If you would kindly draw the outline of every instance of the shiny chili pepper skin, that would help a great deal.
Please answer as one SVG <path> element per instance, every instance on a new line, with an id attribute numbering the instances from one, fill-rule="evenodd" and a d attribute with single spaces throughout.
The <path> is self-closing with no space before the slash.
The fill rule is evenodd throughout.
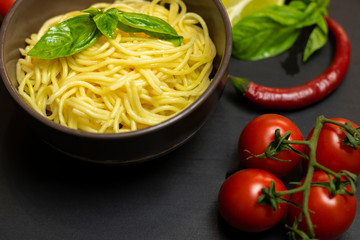
<path id="1" fill-rule="evenodd" d="M 237 91 L 241 93 L 246 98 L 260 107 L 274 109 L 296 109 L 304 107 L 319 101 L 337 88 L 342 81 L 346 74 L 350 63 L 351 48 L 349 40 L 347 35 L 343 28 L 336 22 L 328 17 L 326 17 L 326 20 L 328 27 L 334 36 L 336 44 L 334 57 L 329 67 L 320 75 L 302 85 L 288 88 L 278 88 L 259 85 L 249 80 L 236 77 L 229 75 L 229 79 L 231 80 Z"/>

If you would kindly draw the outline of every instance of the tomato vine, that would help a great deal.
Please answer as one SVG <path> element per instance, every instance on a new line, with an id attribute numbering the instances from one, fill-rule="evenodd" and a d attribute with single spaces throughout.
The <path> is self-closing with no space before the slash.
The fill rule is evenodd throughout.
<path id="1" fill-rule="evenodd" d="M 342 123 L 326 118 L 323 116 L 319 116 L 316 120 L 316 124 L 312 135 L 310 139 L 302 141 L 294 141 L 283 139 L 282 144 L 299 144 L 306 145 L 309 149 L 309 158 L 308 156 L 309 163 L 303 183 L 294 183 L 297 184 L 301 184 L 299 187 L 279 192 L 273 192 L 274 186 L 262 190 L 262 194 L 259 198 L 260 201 L 265 198 L 272 198 L 271 202 L 275 202 L 283 196 L 286 196 L 301 192 L 303 193 L 303 200 L 302 207 L 290 201 L 286 201 L 290 204 L 293 204 L 302 209 L 299 218 L 304 217 L 307 224 L 308 232 L 306 233 L 298 229 L 297 227 L 299 219 L 291 226 L 287 226 L 292 232 L 290 235 L 293 240 L 299 237 L 307 239 L 311 239 L 316 238 L 314 228 L 310 214 L 311 210 L 309 208 L 309 197 L 311 186 L 318 186 L 323 187 L 329 190 L 331 196 L 336 196 L 337 194 L 341 194 L 350 196 L 354 196 L 356 192 L 357 175 L 348 171 L 344 170 L 336 172 L 317 162 L 316 157 L 316 152 L 319 136 L 324 124 L 334 124 L 342 128 L 345 133 L 346 137 L 343 141 L 355 149 L 358 149 L 360 142 L 360 137 L 359 128 L 355 128 L 348 123 Z M 321 171 L 325 172 L 328 177 L 329 181 L 320 183 L 312 181 L 313 176 L 316 169 L 320 169 Z M 277 205 L 271 204 L 272 208 Z M 350 186 L 350 190 L 346 189 Z"/>

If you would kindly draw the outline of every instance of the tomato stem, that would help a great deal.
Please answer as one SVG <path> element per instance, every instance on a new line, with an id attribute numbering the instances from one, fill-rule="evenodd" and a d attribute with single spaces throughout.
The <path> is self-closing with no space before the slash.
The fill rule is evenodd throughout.
<path id="1" fill-rule="evenodd" d="M 299 186 L 295 188 L 284 191 L 274 193 L 273 196 L 279 200 L 281 196 L 290 195 L 299 192 L 303 192 L 303 200 L 302 211 L 299 217 L 301 217 L 295 221 L 299 221 L 302 216 L 305 218 L 308 228 L 308 237 L 311 239 L 315 237 L 314 227 L 310 216 L 309 203 L 309 199 L 310 189 L 313 184 L 312 179 L 315 169 L 319 169 L 325 172 L 329 177 L 330 187 L 328 187 L 332 195 L 343 194 L 354 195 L 356 190 L 356 184 L 357 176 L 347 171 L 341 171 L 337 173 L 320 164 L 316 160 L 316 150 L 321 130 L 325 123 L 334 124 L 344 128 L 344 132 L 354 137 L 355 142 L 359 140 L 360 136 L 359 131 L 347 123 L 343 124 L 333 120 L 326 118 L 322 115 L 317 117 L 313 133 L 310 139 L 303 141 L 294 141 L 284 140 L 282 144 L 298 144 L 307 145 L 309 148 L 309 154 L 308 158 L 309 162 L 304 182 Z M 347 178 L 345 185 L 350 185 L 352 189 L 352 192 L 347 191 L 341 181 L 342 176 Z M 294 234 L 298 234 L 297 224 L 289 228 Z M 334 180 L 330 179 L 333 175 Z M 321 184 L 317 183 L 319 187 Z"/>
<path id="2" fill-rule="evenodd" d="M 326 173 L 327 173 L 335 177 L 339 177 L 340 179 L 340 174 L 337 173 L 331 170 L 316 162 L 315 161 L 314 167 L 315 167 L 325 172 Z"/>
<path id="3" fill-rule="evenodd" d="M 308 226 L 309 236 L 312 237 L 310 238 L 315 237 L 314 229 L 310 215 L 308 204 L 309 197 L 312 177 L 315 170 L 315 167 L 317 163 L 316 160 L 316 152 L 318 140 L 321 130 L 323 126 L 325 117 L 321 114 L 316 120 L 315 128 L 314 129 L 313 134 L 309 140 L 308 146 L 310 150 L 309 159 L 309 164 L 303 186 L 304 186 L 303 201 L 303 214 Z"/>
<path id="4" fill-rule="evenodd" d="M 353 149 L 358 149 L 360 145 L 360 135 L 359 128 L 354 128 L 351 124 L 350 122 L 342 123 L 335 121 L 331 119 L 324 119 L 324 122 L 327 123 L 333 124 L 341 127 L 343 127 L 339 129 L 342 130 L 345 134 L 346 135 L 345 139 L 342 140 L 343 144 L 355 148 Z"/>
<path id="5" fill-rule="evenodd" d="M 295 140 L 284 140 L 284 143 L 289 144 L 294 144 L 309 145 L 310 144 L 309 141 L 303 141 L 297 140 L 299 141 Z"/>

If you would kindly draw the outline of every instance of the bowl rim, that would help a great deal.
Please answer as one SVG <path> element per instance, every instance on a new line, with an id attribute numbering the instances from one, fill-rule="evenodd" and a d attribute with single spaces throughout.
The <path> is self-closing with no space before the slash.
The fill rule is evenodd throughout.
<path id="1" fill-rule="evenodd" d="M 5 69 L 5 65 L 4 61 L 0 61 L 0 76 L 8 92 L 16 103 L 29 115 L 48 127 L 55 129 L 57 131 L 67 134 L 73 135 L 84 138 L 99 139 L 125 139 L 148 134 L 168 127 L 189 115 L 212 94 L 220 83 L 223 76 L 226 76 L 226 74 L 231 57 L 232 45 L 232 32 L 230 20 L 226 10 L 220 0 L 212 0 L 216 6 L 220 14 L 224 24 L 225 32 L 225 43 L 226 45 L 224 53 L 220 62 L 219 67 L 207 89 L 191 104 L 179 113 L 168 119 L 155 125 L 145 128 L 128 132 L 116 133 L 93 133 L 70 128 L 59 124 L 49 120 L 37 112 L 26 103 L 17 92 L 14 86 L 11 84 L 10 79 Z M 11 19 L 19 5 L 26 0 L 17 0 L 9 10 L 2 23 L 0 33 L 0 59 L 4 59 L 4 40 L 6 31 Z"/>

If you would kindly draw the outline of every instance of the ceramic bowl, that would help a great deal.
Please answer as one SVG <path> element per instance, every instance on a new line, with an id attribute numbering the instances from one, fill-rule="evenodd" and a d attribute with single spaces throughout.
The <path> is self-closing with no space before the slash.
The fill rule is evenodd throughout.
<path id="1" fill-rule="evenodd" d="M 18 49 L 25 47 L 25 39 L 32 33 L 37 32 L 45 20 L 51 17 L 74 10 L 81 10 L 100 0 L 63 0 L 59 1 L 39 0 L 17 0 L 3 21 L 0 34 L 0 65 L 1 77 L 9 95 L 24 115 L 24 121 L 28 122 L 32 128 L 44 141 L 58 150 L 79 159 L 100 163 L 118 163 L 122 164 L 139 162 L 156 158 L 170 152 L 183 144 L 197 132 L 206 121 L 220 99 L 225 85 L 227 69 L 231 56 L 231 41 L 232 37 L 230 21 L 220 0 L 185 0 L 189 11 L 196 12 L 204 18 L 208 25 L 211 37 L 217 49 L 217 55 L 214 60 L 214 70 L 212 76 L 213 80 L 208 88 L 193 104 L 176 116 L 157 125 L 144 129 L 126 133 L 112 134 L 101 134 L 85 132 L 68 128 L 55 123 L 45 118 L 32 109 L 20 96 L 17 91 L 16 74 L 16 63 L 20 55 Z"/>

